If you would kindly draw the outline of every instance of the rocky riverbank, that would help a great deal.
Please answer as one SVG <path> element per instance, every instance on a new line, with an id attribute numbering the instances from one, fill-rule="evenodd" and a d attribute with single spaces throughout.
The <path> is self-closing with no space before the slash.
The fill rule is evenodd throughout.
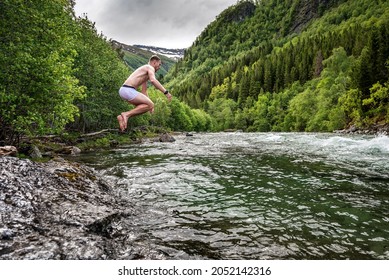
<path id="1" fill-rule="evenodd" d="M 334 133 L 349 134 L 360 134 L 379 135 L 389 135 L 389 124 L 376 124 L 368 127 L 362 128 L 353 125 L 348 128 L 334 131 Z"/>
<path id="2" fill-rule="evenodd" d="M 0 259 L 164 259 L 163 254 L 155 251 L 149 246 L 147 240 L 133 240 L 131 233 L 137 230 L 130 221 L 136 219 L 137 213 L 131 206 L 125 190 L 119 186 L 113 186 L 104 180 L 93 170 L 87 167 L 58 158 L 53 159 L 46 163 L 38 163 L 28 160 L 5 156 L 0 158 Z"/>

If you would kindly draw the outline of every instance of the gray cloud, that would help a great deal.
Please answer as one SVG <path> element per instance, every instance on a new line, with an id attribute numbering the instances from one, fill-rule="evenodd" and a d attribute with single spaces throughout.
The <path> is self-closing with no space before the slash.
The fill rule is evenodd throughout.
<path id="1" fill-rule="evenodd" d="M 209 23 L 213 21 L 218 14 L 228 7 L 236 3 L 238 0 L 127 0 L 76 0 L 76 5 L 75 9 L 78 16 L 85 12 L 91 21 L 95 22 L 98 30 L 108 37 L 127 44 L 140 44 L 171 48 L 180 48 L 189 47 L 196 38 L 204 29 Z"/>

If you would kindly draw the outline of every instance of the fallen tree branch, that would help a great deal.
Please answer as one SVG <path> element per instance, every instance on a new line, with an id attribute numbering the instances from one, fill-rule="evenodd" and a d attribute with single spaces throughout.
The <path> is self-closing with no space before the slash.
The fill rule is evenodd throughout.
<path id="1" fill-rule="evenodd" d="M 90 137 L 99 136 L 99 135 L 108 133 L 113 132 L 118 132 L 118 129 L 106 129 L 96 132 L 84 134 L 80 135 L 80 137 Z"/>

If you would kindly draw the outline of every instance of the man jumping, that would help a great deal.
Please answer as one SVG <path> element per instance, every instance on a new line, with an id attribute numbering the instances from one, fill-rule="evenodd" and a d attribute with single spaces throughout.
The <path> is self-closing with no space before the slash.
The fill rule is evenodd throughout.
<path id="1" fill-rule="evenodd" d="M 147 82 L 148 80 L 158 89 L 165 94 L 169 101 L 171 101 L 172 97 L 168 90 L 166 90 L 156 78 L 155 73 L 160 69 L 162 62 L 158 56 L 154 55 L 149 59 L 149 63 L 138 68 L 129 76 L 120 89 L 119 92 L 120 97 L 124 100 L 135 106 L 135 108 L 129 111 L 121 113 L 117 118 L 119 123 L 120 129 L 123 132 L 127 127 L 128 118 L 145 113 L 149 111 L 152 113 L 154 110 L 154 104 L 148 96 L 147 89 Z M 142 85 L 142 93 L 138 92 L 137 88 Z"/>

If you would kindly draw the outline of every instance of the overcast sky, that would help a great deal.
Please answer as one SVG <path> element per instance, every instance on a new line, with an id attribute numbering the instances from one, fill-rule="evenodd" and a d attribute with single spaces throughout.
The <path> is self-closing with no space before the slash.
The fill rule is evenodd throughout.
<path id="1" fill-rule="evenodd" d="M 86 14 L 90 21 L 95 22 L 98 33 L 102 32 L 108 39 L 113 39 L 123 43 L 131 45 L 138 44 L 169 48 L 186 48 L 191 46 L 194 41 L 206 27 L 210 23 L 224 10 L 230 6 L 236 4 L 238 0 L 76 0 L 75 13 L 79 16 Z"/>

